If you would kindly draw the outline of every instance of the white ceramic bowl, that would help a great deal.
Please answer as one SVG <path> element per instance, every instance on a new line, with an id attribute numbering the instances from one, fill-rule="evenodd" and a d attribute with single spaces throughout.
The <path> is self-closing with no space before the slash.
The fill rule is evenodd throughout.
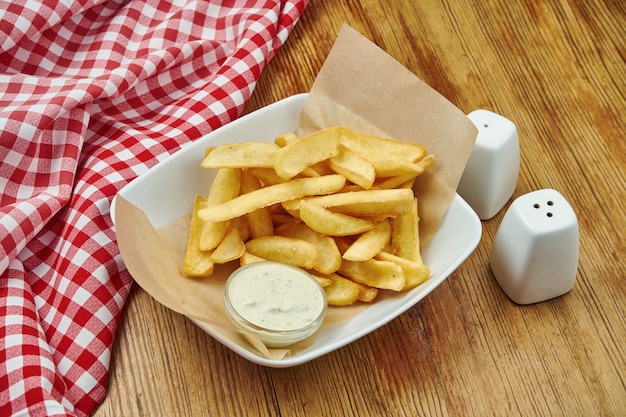
<path id="1" fill-rule="evenodd" d="M 198 321 L 193 321 L 217 340 L 245 358 L 257 364 L 272 367 L 289 367 L 305 363 L 342 347 L 377 329 L 402 314 L 421 300 L 445 280 L 475 249 L 481 237 L 482 230 L 480 220 L 474 211 L 460 196 L 456 195 L 442 221 L 439 230 L 422 252 L 422 258 L 431 270 L 431 276 L 426 282 L 408 291 L 397 293 L 386 292 L 357 315 L 349 319 L 321 328 L 312 344 L 305 349 L 279 360 L 269 359 L 223 336 L 209 325 Z M 289 131 L 295 131 L 298 126 L 300 111 L 308 95 L 303 93 L 282 100 L 244 116 L 184 147 L 173 155 L 152 168 L 122 189 L 119 193 L 131 203 L 143 210 L 155 228 L 159 228 L 182 216 L 191 213 L 194 195 L 206 193 L 215 177 L 200 167 L 205 148 L 209 145 L 216 145 L 253 140 L 273 141 L 276 136 Z M 168 199 L 163 199 L 163 195 L 168 195 Z M 114 205 L 110 210 L 114 214 Z"/>

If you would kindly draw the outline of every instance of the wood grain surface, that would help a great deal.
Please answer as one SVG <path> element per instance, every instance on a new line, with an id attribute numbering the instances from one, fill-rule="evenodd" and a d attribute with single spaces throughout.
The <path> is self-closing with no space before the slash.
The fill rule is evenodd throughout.
<path id="1" fill-rule="evenodd" d="M 245 360 L 204 333 L 189 320 L 164 308 L 135 285 L 128 300 L 113 349 L 108 395 L 94 416 L 383 416 L 619 416 L 626 410 L 626 208 L 626 31 L 626 3 L 622 0 L 397 0 L 312 0 L 282 50 L 265 70 L 245 111 L 251 111 L 286 97 L 309 90 L 343 23 L 349 24 L 467 113 L 480 108 L 501 114 L 517 124 L 521 149 L 521 170 L 514 198 L 537 189 L 554 188 L 566 197 L 577 213 L 580 229 L 580 257 L 574 290 L 557 299 L 522 307 L 511 302 L 499 287 L 488 265 L 494 237 L 505 211 L 482 223 L 483 237 L 477 249 L 441 286 L 407 312 L 380 329 L 347 346 L 304 365 L 285 369 L 264 368 Z"/>

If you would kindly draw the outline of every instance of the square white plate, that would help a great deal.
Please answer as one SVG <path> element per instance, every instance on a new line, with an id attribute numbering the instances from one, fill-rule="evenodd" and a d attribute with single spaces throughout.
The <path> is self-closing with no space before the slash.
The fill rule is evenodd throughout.
<path id="1" fill-rule="evenodd" d="M 273 141 L 276 136 L 288 131 L 295 131 L 298 125 L 300 111 L 308 95 L 303 93 L 279 101 L 240 118 L 187 145 L 134 180 L 119 192 L 123 197 L 145 212 L 153 227 L 157 229 L 192 211 L 193 199 L 196 194 L 205 195 L 214 178 L 200 167 L 205 148 L 209 146 L 253 140 Z M 351 319 L 322 328 L 312 345 L 304 350 L 280 360 L 269 360 L 223 337 L 208 326 L 196 321 L 197 325 L 226 346 L 254 363 L 271 367 L 289 367 L 307 362 L 348 344 L 384 325 L 404 312 L 421 300 L 446 279 L 475 249 L 481 237 L 482 230 L 480 220 L 474 211 L 460 196 L 456 195 L 443 219 L 439 230 L 422 252 L 423 261 L 431 268 L 431 277 L 421 285 L 407 292 L 393 293 L 389 292 Z M 113 218 L 115 199 L 110 210 Z"/>

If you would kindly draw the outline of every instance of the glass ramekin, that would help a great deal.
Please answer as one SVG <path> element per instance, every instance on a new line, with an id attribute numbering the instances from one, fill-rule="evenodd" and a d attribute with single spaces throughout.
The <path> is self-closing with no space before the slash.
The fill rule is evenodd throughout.
<path id="1" fill-rule="evenodd" d="M 327 313 L 327 303 L 324 290 L 313 276 L 302 269 L 282 263 L 267 261 L 261 261 L 242 266 L 231 274 L 224 287 L 224 299 L 225 311 L 233 323 L 241 330 L 256 336 L 268 347 L 273 348 L 288 346 L 309 337 L 319 329 Z"/>

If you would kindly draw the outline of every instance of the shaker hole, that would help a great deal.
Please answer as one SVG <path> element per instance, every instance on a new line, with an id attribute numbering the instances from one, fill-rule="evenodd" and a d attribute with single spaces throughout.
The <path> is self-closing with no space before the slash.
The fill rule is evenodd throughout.
<path id="1" fill-rule="evenodd" d="M 539 209 L 540 208 L 540 204 L 536 203 L 532 206 L 536 209 Z"/>
<path id="2" fill-rule="evenodd" d="M 553 217 L 553 213 L 552 212 L 548 212 L 547 215 L 547 217 Z"/>
<path id="3" fill-rule="evenodd" d="M 551 201 L 549 201 L 546 203 L 550 206 L 553 206 L 554 204 L 554 202 L 550 200 Z"/>

